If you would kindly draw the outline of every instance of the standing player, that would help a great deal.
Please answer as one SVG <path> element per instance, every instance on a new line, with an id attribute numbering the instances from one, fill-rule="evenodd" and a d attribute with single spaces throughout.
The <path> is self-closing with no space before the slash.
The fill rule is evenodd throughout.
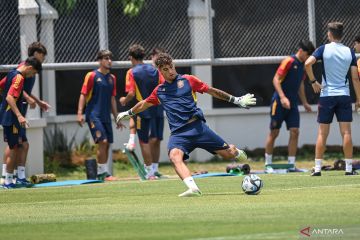
<path id="1" fill-rule="evenodd" d="M 113 143 L 113 134 L 110 114 L 112 113 L 115 119 L 117 115 L 117 107 L 115 98 L 116 94 L 116 79 L 114 75 L 110 73 L 110 71 L 112 64 L 112 53 L 108 50 L 100 50 L 97 55 L 97 59 L 100 65 L 98 69 L 87 73 L 82 87 L 78 105 L 77 118 L 78 123 L 82 127 L 85 121 L 83 117 L 83 111 L 86 104 L 85 114 L 87 123 L 94 141 L 98 146 L 97 154 L 98 168 L 98 179 L 108 181 L 117 180 L 116 178 L 110 175 L 107 166 L 108 155 L 110 143 Z M 120 123 L 117 123 L 117 128 L 121 128 L 124 126 Z"/>
<path id="2" fill-rule="evenodd" d="M 32 90 L 35 82 L 36 77 L 34 76 L 25 79 L 24 83 L 23 92 L 22 107 L 20 110 L 23 116 L 26 117 L 27 110 L 29 104 L 31 108 L 35 108 L 37 104 L 43 111 L 47 111 L 51 106 L 46 102 L 41 100 L 36 96 L 32 94 Z M 17 171 L 16 183 L 25 186 L 31 183 L 26 179 L 25 168 L 29 146 L 28 141 L 24 141 L 19 148 L 20 153 L 16 161 Z M 31 57 L 33 56 L 42 63 L 44 62 L 47 51 L 44 45 L 39 42 L 34 42 L 29 45 L 28 50 L 28 56 Z M 4 160 L 2 171 L 3 180 L 5 178 L 6 168 L 6 162 L 9 157 L 10 151 L 9 147 L 7 145 L 4 151 Z M 3 78 L 0 82 L 0 88 L 3 88 L 5 85 L 6 78 Z M 26 140 L 26 128 L 24 134 Z M 23 65 L 25 63 L 21 63 L 19 66 Z"/>
<path id="3" fill-rule="evenodd" d="M 21 147 L 22 143 L 27 141 L 25 133 L 25 127 L 27 127 L 27 121 L 21 111 L 23 103 L 22 102 L 24 83 L 27 79 L 32 77 L 41 70 L 41 62 L 34 57 L 29 57 L 24 64 L 20 66 L 15 70 L 9 72 L 6 78 L 6 82 L 3 95 L 3 99 L 1 107 L 0 114 L 2 116 L 1 123 L 4 129 L 4 139 L 8 144 L 10 151 L 7 161 L 5 179 L 3 186 L 5 188 L 15 188 L 16 186 L 13 182 L 13 174 L 16 162 L 22 152 Z"/>
<path id="4" fill-rule="evenodd" d="M 152 159 L 152 171 L 154 172 L 154 176 L 155 176 L 161 179 L 162 175 L 159 171 L 160 150 L 160 146 L 162 139 L 163 141 L 164 119 L 164 111 L 162 105 L 158 105 L 153 107 L 156 117 L 150 119 L 150 130 L 149 143 L 151 147 Z M 154 48 L 152 51 L 151 55 L 151 59 L 154 67 L 156 67 L 155 61 L 160 53 L 165 53 L 166 51 L 165 49 L 159 48 Z M 163 81 L 163 77 L 161 77 L 162 79 Z"/>
<path id="5" fill-rule="evenodd" d="M 145 55 L 145 50 L 140 44 L 135 44 L 129 47 L 129 57 L 133 67 L 126 73 L 126 92 L 128 93 L 126 97 L 121 97 L 120 100 L 121 105 L 124 106 L 135 97 L 139 102 L 148 97 L 157 85 L 162 81 L 158 70 L 149 64 L 144 64 L 143 60 Z M 136 124 L 135 128 L 138 134 L 141 149 L 146 171 L 147 173 L 146 178 L 150 180 L 155 178 L 152 165 L 153 161 L 152 145 L 149 144 L 150 123 L 152 119 L 156 119 L 156 108 L 151 108 L 138 114 L 134 118 L 134 123 L 130 122 L 130 129 L 134 129 L 131 126 Z M 131 140 L 134 141 L 135 133 L 131 132 L 129 144 Z"/>
<path id="6" fill-rule="evenodd" d="M 354 44 L 354 49 L 356 53 L 360 53 L 360 35 L 358 35 L 355 37 Z M 357 64 L 359 76 L 360 76 L 360 57 L 357 61 Z"/>
<path id="7" fill-rule="evenodd" d="M 164 78 L 165 82 L 157 86 L 149 97 L 138 103 L 128 111 L 120 113 L 117 118 L 118 122 L 141 112 L 152 106 L 162 104 L 167 116 L 171 132 L 171 134 L 168 145 L 168 151 L 170 159 L 174 166 L 176 172 L 188 188 L 188 190 L 178 196 L 180 197 L 201 196 L 201 192 L 193 179 L 189 170 L 184 161 L 195 148 L 202 148 L 212 153 L 216 153 L 226 159 L 235 158 L 239 160 L 245 160 L 247 157 L 244 151 L 238 149 L 233 145 L 229 145 L 219 136 L 210 129 L 205 123 L 205 119 L 201 109 L 197 108 L 194 96 L 194 92 L 207 93 L 216 98 L 230 102 L 242 107 L 246 107 L 256 104 L 256 100 L 252 94 L 247 94 L 241 97 L 235 97 L 221 90 L 209 86 L 194 76 L 190 75 L 181 75 L 177 74 L 172 58 L 167 53 L 160 53 L 156 61 L 156 65 Z"/>
<path id="8" fill-rule="evenodd" d="M 273 79 L 273 83 L 275 90 L 272 99 L 270 114 L 271 115 L 270 130 L 266 141 L 265 152 L 265 166 L 272 163 L 272 157 L 275 140 L 278 136 L 283 121 L 285 121 L 290 134 L 288 148 L 288 164 L 295 164 L 296 153 L 297 149 L 299 132 L 300 118 L 298 107 L 298 95 L 304 107 L 307 112 L 311 112 L 311 106 L 308 104 L 305 93 L 304 84 L 305 75 L 304 70 L 304 63 L 313 52 L 315 49 L 311 41 L 303 40 L 299 43 L 299 48 L 295 55 L 292 55 L 284 59 L 281 63 Z"/>
<path id="9" fill-rule="evenodd" d="M 350 95 L 349 82 L 347 75 L 350 67 L 351 76 L 356 96 L 355 109 L 358 110 L 360 106 L 360 86 L 355 54 L 353 50 L 347 47 L 340 42 L 343 35 L 343 24 L 339 22 L 332 22 L 328 24 L 328 30 L 327 35 L 330 43 L 320 46 L 304 64 L 315 94 L 320 92 L 320 96 L 318 106 L 318 120 L 319 126 L 315 152 L 315 170 L 311 176 L 321 176 L 321 166 L 331 123 L 335 114 L 339 123 L 340 131 L 343 142 L 343 148 L 346 165 L 345 175 L 353 175 L 357 173 L 352 168 L 353 146 L 351 133 L 352 111 L 352 104 Z M 320 84 L 314 77 L 312 66 L 318 60 L 322 60 L 322 83 Z"/>

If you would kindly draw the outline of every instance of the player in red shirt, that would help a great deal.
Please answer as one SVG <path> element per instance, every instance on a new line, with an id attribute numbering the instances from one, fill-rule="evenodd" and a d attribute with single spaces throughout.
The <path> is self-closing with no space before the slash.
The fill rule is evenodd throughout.
<path id="1" fill-rule="evenodd" d="M 98 144 L 97 158 L 98 164 L 98 178 L 101 180 L 105 180 L 109 181 L 117 179 L 110 175 L 107 166 L 108 154 L 110 145 L 113 141 L 113 134 L 110 114 L 112 113 L 115 119 L 117 115 L 117 107 L 115 98 L 116 94 L 116 78 L 110 71 L 112 64 L 112 53 L 108 50 L 102 50 L 98 52 L 97 59 L 100 66 L 97 70 L 87 73 L 82 87 L 78 105 L 77 120 L 80 126 L 84 126 L 85 120 L 83 116 L 83 111 L 86 104 L 85 112 L 86 120 L 95 143 Z M 123 125 L 121 123 L 117 123 L 117 127 L 122 129 Z"/>
<path id="2" fill-rule="evenodd" d="M 128 111 L 120 113 L 117 118 L 117 121 L 128 118 L 145 110 L 152 106 L 162 104 L 168 120 L 171 133 L 168 145 L 168 151 L 170 159 L 174 166 L 176 172 L 188 188 L 188 190 L 178 196 L 182 197 L 201 196 L 201 192 L 193 179 L 189 170 L 184 161 L 195 148 L 202 148 L 214 154 L 218 154 L 225 159 L 230 159 L 235 158 L 239 160 L 245 160 L 247 157 L 244 151 L 238 149 L 233 145 L 228 144 L 205 124 L 205 119 L 201 110 L 196 105 L 195 92 L 203 93 L 207 93 L 216 98 L 230 102 L 242 107 L 246 108 L 251 105 L 256 105 L 256 100 L 252 94 L 247 94 L 241 97 L 235 97 L 221 90 L 209 86 L 194 76 L 177 74 L 172 58 L 167 53 L 160 53 L 155 63 L 166 82 L 157 86 L 149 97 L 138 103 Z"/>

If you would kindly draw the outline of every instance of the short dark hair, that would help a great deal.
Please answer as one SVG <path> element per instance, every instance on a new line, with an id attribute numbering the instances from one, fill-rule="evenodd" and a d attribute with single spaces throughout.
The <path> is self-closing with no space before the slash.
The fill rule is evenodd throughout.
<path id="1" fill-rule="evenodd" d="M 171 56 L 167 53 L 159 53 L 159 54 L 156 60 L 155 61 L 155 65 L 159 68 L 160 68 L 165 65 L 171 65 L 173 60 Z"/>
<path id="2" fill-rule="evenodd" d="M 107 50 L 101 50 L 97 53 L 96 60 L 99 60 L 105 58 L 103 57 L 108 57 L 112 58 L 113 56 L 112 52 L 111 51 L 106 49 Z"/>
<path id="3" fill-rule="evenodd" d="M 358 42 L 359 44 L 360 42 L 360 34 L 358 35 L 356 35 L 354 41 Z"/>
<path id="4" fill-rule="evenodd" d="M 129 47 L 129 56 L 130 56 L 137 60 L 143 60 L 145 56 L 145 49 L 139 44 L 135 44 Z"/>
<path id="5" fill-rule="evenodd" d="M 343 27 L 344 29 L 343 23 L 339 22 L 330 22 L 327 27 L 329 32 L 331 33 L 334 38 L 339 40 L 340 39 L 342 38 L 343 34 Z"/>
<path id="6" fill-rule="evenodd" d="M 308 40 L 302 40 L 299 42 L 299 46 L 298 44 L 299 48 L 300 48 L 304 51 L 306 51 L 310 56 L 315 50 L 315 48 L 312 42 Z"/>
<path id="7" fill-rule="evenodd" d="M 35 52 L 41 53 L 45 55 L 47 55 L 47 50 L 45 46 L 40 42 L 35 42 L 31 43 L 28 47 L 28 57 L 34 56 Z"/>
<path id="8" fill-rule="evenodd" d="M 25 66 L 31 66 L 36 70 L 38 71 L 36 72 L 40 72 L 42 69 L 42 63 L 37 59 L 33 56 L 29 57 L 25 60 Z"/>
<path id="9" fill-rule="evenodd" d="M 166 53 L 167 52 L 164 48 L 158 47 L 157 47 L 153 49 L 151 53 L 151 56 L 157 55 L 161 53 Z"/>

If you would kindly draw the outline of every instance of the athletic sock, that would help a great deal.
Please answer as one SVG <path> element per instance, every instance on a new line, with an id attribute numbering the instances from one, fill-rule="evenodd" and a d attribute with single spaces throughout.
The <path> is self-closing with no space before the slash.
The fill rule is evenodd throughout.
<path id="1" fill-rule="evenodd" d="M 345 159 L 346 167 L 345 171 L 348 172 L 352 172 L 352 164 L 353 160 L 351 159 Z"/>
<path id="2" fill-rule="evenodd" d="M 294 170 L 295 168 L 295 163 L 296 157 L 294 156 L 288 156 L 288 164 L 293 164 L 294 166 L 294 167 L 290 169 Z"/>
<path id="3" fill-rule="evenodd" d="M 315 159 L 315 172 L 321 172 L 322 159 Z"/>
<path id="4" fill-rule="evenodd" d="M 2 164 L 2 177 L 5 178 L 6 172 L 6 164 Z"/>
<path id="5" fill-rule="evenodd" d="M 129 135 L 129 139 L 128 143 L 131 144 L 135 144 L 135 138 L 136 134 L 131 134 Z"/>
<path id="6" fill-rule="evenodd" d="M 145 169 L 147 174 L 145 175 L 148 177 L 155 175 L 153 173 L 152 165 L 147 166 L 147 165 L 144 164 Z"/>
<path id="7" fill-rule="evenodd" d="M 25 171 L 25 167 L 23 166 L 18 166 L 17 169 L 17 173 L 18 179 L 25 179 L 26 177 Z"/>
<path id="8" fill-rule="evenodd" d="M 192 177 L 188 177 L 184 179 L 183 180 L 183 181 L 188 188 L 194 190 L 199 190 L 199 189 L 194 180 Z"/>
<path id="9" fill-rule="evenodd" d="M 6 172 L 5 177 L 5 184 L 9 184 L 13 183 L 13 173 L 10 173 Z"/>
<path id="10" fill-rule="evenodd" d="M 269 154 L 265 153 L 265 165 L 272 164 L 272 154 Z"/>
<path id="11" fill-rule="evenodd" d="M 159 171 L 158 170 L 159 163 L 152 163 L 152 170 L 154 173 Z"/>
<path id="12" fill-rule="evenodd" d="M 105 173 L 107 168 L 107 164 L 106 163 L 104 164 L 100 164 L 99 162 L 98 167 L 98 175 Z"/>

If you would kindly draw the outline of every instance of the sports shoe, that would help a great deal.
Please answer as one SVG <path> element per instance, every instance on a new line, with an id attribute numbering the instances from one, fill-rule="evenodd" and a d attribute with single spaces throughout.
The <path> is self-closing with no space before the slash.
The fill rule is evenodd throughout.
<path id="1" fill-rule="evenodd" d="M 321 172 L 315 172 L 311 173 L 310 177 L 311 176 L 321 176 Z"/>
<path id="2" fill-rule="evenodd" d="M 198 197 L 202 196 L 202 195 L 201 191 L 197 189 L 198 190 L 188 189 L 187 191 L 183 192 L 184 193 L 177 195 L 180 197 Z"/>
<path id="3" fill-rule="evenodd" d="M 35 185 L 30 182 L 25 178 L 23 179 L 16 179 L 16 183 L 14 183 L 18 186 L 16 187 L 29 187 L 27 188 L 34 186 L 32 185 Z"/>
<path id="4" fill-rule="evenodd" d="M 240 161 L 244 161 L 247 160 L 247 153 L 246 155 L 245 151 L 238 149 L 237 148 L 238 154 L 236 157 L 236 159 Z"/>
<path id="5" fill-rule="evenodd" d="M 111 175 L 109 175 L 105 177 L 104 180 L 107 181 L 116 181 L 120 180 L 116 177 Z"/>
<path id="6" fill-rule="evenodd" d="M 2 185 L 4 189 L 14 189 L 19 187 L 17 185 L 13 183 L 7 184 L 3 183 L 5 184 Z"/>
<path id="7" fill-rule="evenodd" d="M 352 172 L 345 172 L 345 175 L 359 175 L 359 174 L 356 170 L 352 170 Z"/>
<path id="8" fill-rule="evenodd" d="M 155 173 L 154 171 L 154 176 L 159 177 L 157 178 L 162 178 L 163 176 L 160 172 L 156 171 Z"/>
<path id="9" fill-rule="evenodd" d="M 147 176 L 146 179 L 149 180 L 156 180 L 159 178 L 157 176 L 153 175 L 149 176 Z"/>

